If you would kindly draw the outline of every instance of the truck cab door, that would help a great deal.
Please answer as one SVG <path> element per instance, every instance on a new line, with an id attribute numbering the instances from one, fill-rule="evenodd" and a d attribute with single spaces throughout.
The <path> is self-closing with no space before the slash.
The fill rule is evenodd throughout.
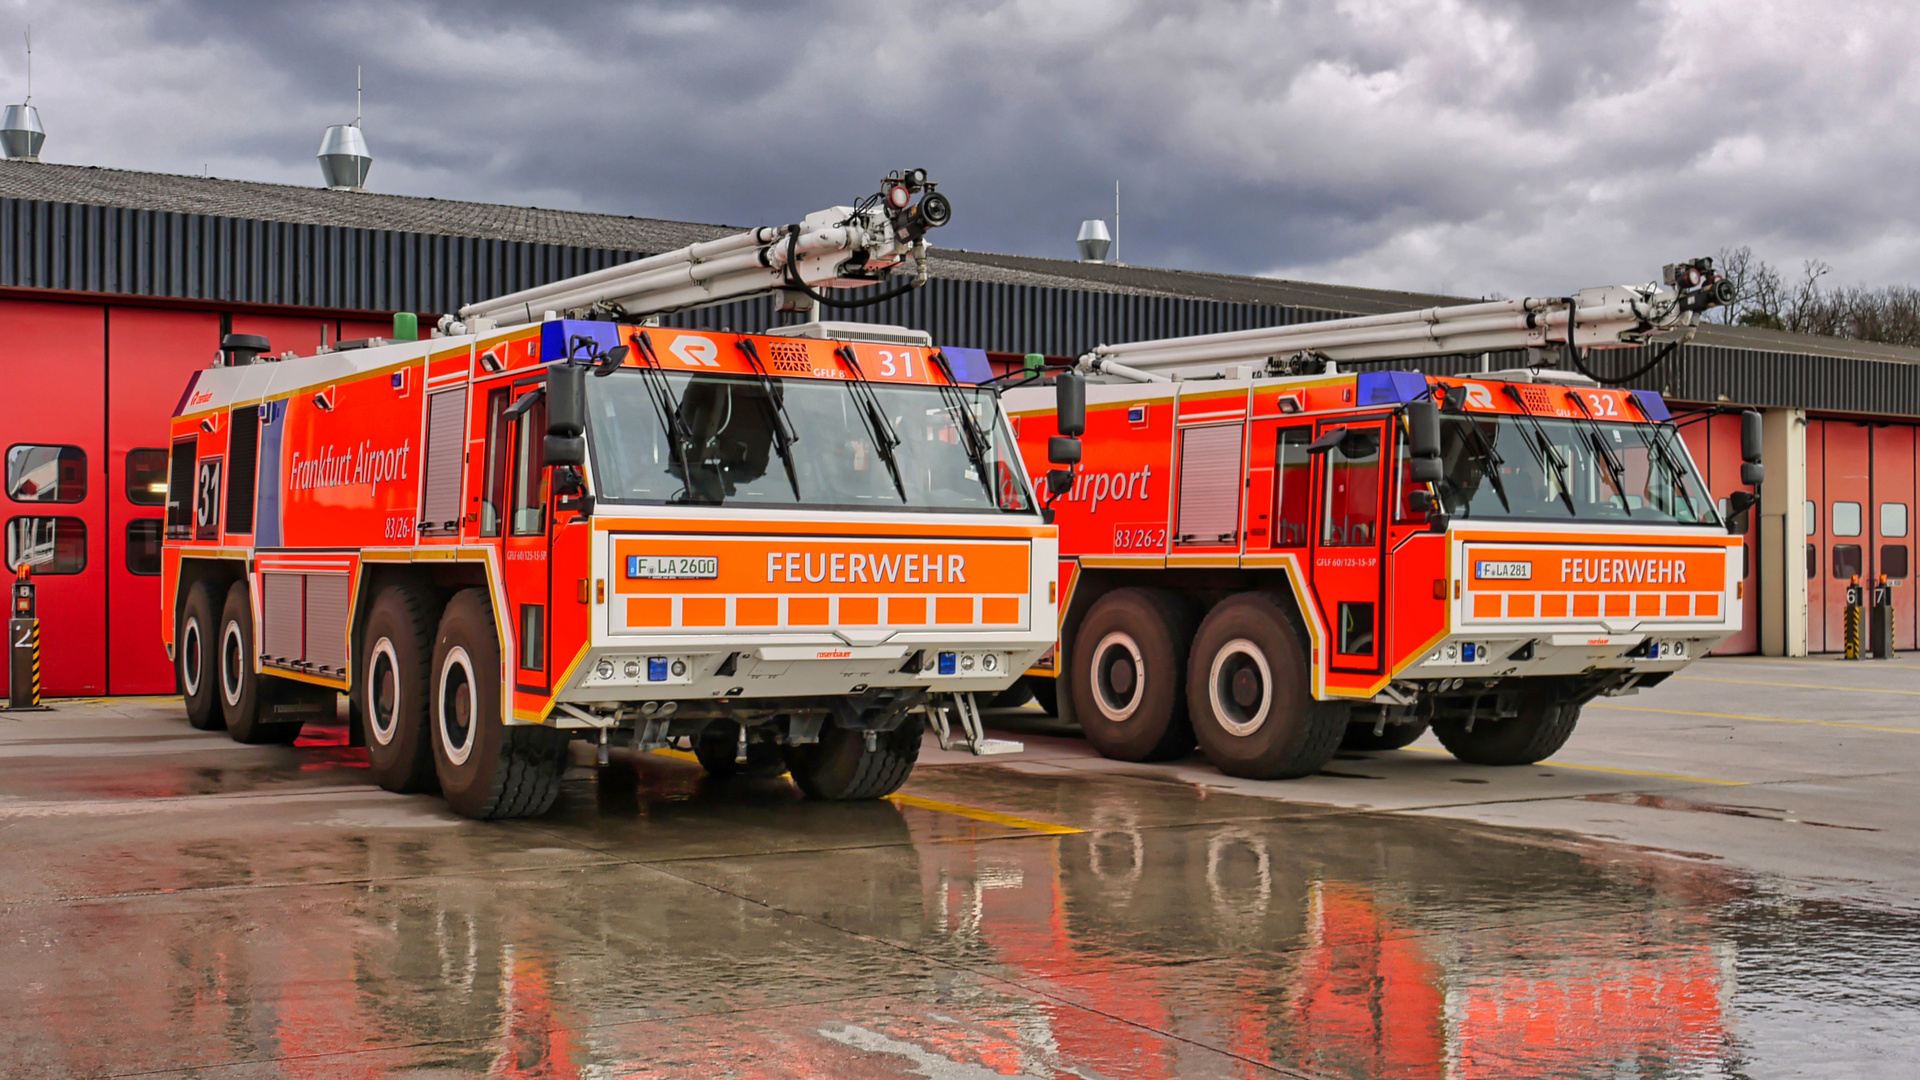
<path id="1" fill-rule="evenodd" d="M 1316 486 L 1317 502 L 1311 549 L 1313 589 L 1331 637 L 1331 670 L 1375 674 L 1381 670 L 1384 623 L 1384 545 L 1386 470 L 1389 450 L 1387 416 L 1323 419 L 1315 431 L 1316 438 L 1342 426 L 1348 430 L 1343 441 L 1319 456 Z"/>
<path id="2" fill-rule="evenodd" d="M 543 450 L 547 424 L 547 411 L 543 400 L 504 425 L 507 484 L 500 531 L 502 577 L 508 606 L 499 616 L 508 623 L 506 637 L 512 651 L 506 662 L 514 674 L 515 689 L 545 695 L 550 685 L 550 649 L 547 611 L 550 592 L 550 533 L 551 524 L 550 471 L 544 467 Z M 513 387 L 511 397 L 515 404 L 540 387 L 537 380 Z"/>

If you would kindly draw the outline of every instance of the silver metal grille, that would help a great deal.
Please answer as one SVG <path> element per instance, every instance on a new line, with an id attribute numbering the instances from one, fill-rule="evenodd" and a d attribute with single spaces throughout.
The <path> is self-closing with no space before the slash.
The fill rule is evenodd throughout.
<path id="1" fill-rule="evenodd" d="M 305 637 L 306 653 L 304 659 L 312 664 L 342 672 L 346 670 L 349 579 L 346 575 L 311 574 L 306 577 Z"/>
<path id="2" fill-rule="evenodd" d="M 1185 428 L 1182 432 L 1176 545 L 1191 546 L 1215 546 L 1237 542 L 1242 481 L 1241 458 L 1243 424 Z"/>
<path id="3" fill-rule="evenodd" d="M 301 658 L 303 651 L 303 574 L 266 573 L 261 575 L 262 621 L 262 650 L 267 657 L 294 660 Z"/>
<path id="4" fill-rule="evenodd" d="M 424 534 L 446 534 L 456 531 L 460 515 L 466 428 L 466 388 L 433 393 L 429 398 L 427 443 L 420 531 Z"/>

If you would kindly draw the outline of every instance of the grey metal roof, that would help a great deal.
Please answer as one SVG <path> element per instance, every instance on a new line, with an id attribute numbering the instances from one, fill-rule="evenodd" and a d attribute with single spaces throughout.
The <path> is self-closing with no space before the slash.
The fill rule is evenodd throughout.
<path id="1" fill-rule="evenodd" d="M 0 285 L 266 304 L 433 312 L 738 230 L 729 226 L 65 165 L 0 161 Z M 946 344 L 1071 355 L 1100 344 L 1468 302 L 1474 298 L 935 248 L 933 287 L 849 317 L 924 326 Z M 1710 324 L 1662 369 L 1636 382 L 1691 400 L 1781 405 L 1864 413 L 1920 414 L 1920 349 Z M 681 316 L 683 324 L 757 328 L 774 320 L 771 302 L 759 298 Z M 1645 358 L 1631 349 L 1595 358 L 1601 370 L 1625 373 Z M 1478 361 L 1442 358 L 1422 367 L 1449 371 Z"/>
<path id="2" fill-rule="evenodd" d="M 0 197 L 215 217 L 559 245 L 572 247 L 659 252 L 742 230 L 725 226 L 580 212 L 258 182 L 9 160 L 0 162 Z"/>

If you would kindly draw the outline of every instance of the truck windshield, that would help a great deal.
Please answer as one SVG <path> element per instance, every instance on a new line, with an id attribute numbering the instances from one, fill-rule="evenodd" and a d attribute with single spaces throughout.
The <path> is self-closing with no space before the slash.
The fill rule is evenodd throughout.
<path id="1" fill-rule="evenodd" d="M 1034 506 L 995 395 L 972 387 L 940 388 L 869 383 L 887 429 L 864 418 L 860 400 L 845 381 L 775 379 L 772 398 L 758 379 L 734 375 L 664 374 L 684 437 L 676 446 L 640 370 L 629 368 L 589 381 L 589 430 L 598 499 L 610 502 L 813 507 L 846 510 L 1031 511 Z M 777 434 L 783 421 L 793 437 L 784 454 Z M 978 434 L 979 461 L 969 453 L 969 434 Z M 973 430 L 955 410 L 965 409 Z"/>
<path id="2" fill-rule="evenodd" d="M 1442 418 L 1444 481 L 1439 487 L 1447 509 L 1456 519 L 1532 519 L 1636 522 L 1649 525 L 1720 525 L 1718 513 L 1672 425 L 1633 424 L 1537 417 L 1535 422 L 1518 416 L 1446 416 Z M 1610 450 L 1616 474 L 1596 441 Z"/>

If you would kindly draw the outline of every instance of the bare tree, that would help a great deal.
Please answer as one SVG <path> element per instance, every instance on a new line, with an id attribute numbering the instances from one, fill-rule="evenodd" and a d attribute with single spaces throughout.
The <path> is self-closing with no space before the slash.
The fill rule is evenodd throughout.
<path id="1" fill-rule="evenodd" d="M 1714 313 L 1713 321 L 1769 329 L 1920 347 L 1920 288 L 1905 285 L 1872 288 L 1862 285 L 1831 288 L 1823 283 L 1833 270 L 1823 260 L 1807 260 L 1798 278 L 1789 283 L 1778 270 L 1754 254 L 1748 246 L 1722 249 L 1715 261 L 1734 287 L 1735 301 Z"/>

